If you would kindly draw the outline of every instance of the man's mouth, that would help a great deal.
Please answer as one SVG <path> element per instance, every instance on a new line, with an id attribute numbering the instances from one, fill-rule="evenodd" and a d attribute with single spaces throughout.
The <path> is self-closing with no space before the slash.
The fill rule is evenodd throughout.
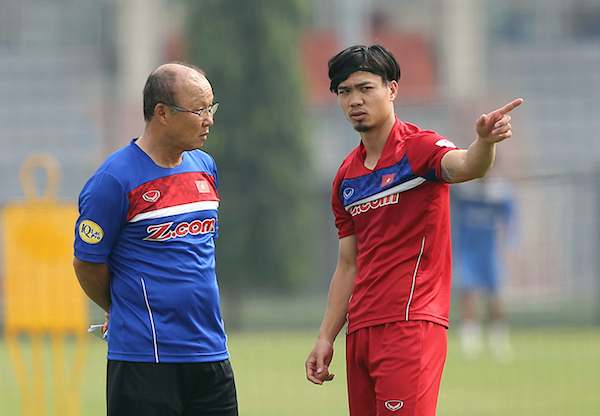
<path id="1" fill-rule="evenodd" d="M 352 111 L 349 113 L 349 117 L 354 120 L 359 121 L 364 119 L 367 115 L 367 113 L 361 110 L 359 111 Z"/>

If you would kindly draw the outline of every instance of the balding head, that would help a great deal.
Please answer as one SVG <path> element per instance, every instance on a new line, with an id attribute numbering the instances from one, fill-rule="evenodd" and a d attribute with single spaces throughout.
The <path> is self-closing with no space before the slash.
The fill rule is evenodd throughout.
<path id="1" fill-rule="evenodd" d="M 145 85 L 143 95 L 143 109 L 145 121 L 150 121 L 154 115 L 155 106 L 159 103 L 175 104 L 177 99 L 178 81 L 184 80 L 206 80 L 204 72 L 200 69 L 190 64 L 177 62 L 161 65 L 150 74 Z"/>

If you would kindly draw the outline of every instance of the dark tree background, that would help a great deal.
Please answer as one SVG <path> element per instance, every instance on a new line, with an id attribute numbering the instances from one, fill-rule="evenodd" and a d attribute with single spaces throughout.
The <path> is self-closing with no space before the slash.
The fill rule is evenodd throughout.
<path id="1" fill-rule="evenodd" d="M 300 36 L 308 2 L 301 0 L 189 0 L 190 12 L 187 33 L 189 60 L 206 72 L 215 92 L 215 100 L 221 104 L 204 149 L 216 159 L 219 172 L 219 189 L 221 200 L 219 216 L 220 229 L 217 244 L 217 271 L 220 284 L 225 294 L 236 297 L 251 290 L 285 292 L 298 288 L 311 277 L 311 232 L 310 171 L 307 140 L 307 115 L 304 109 L 302 81 L 298 64 Z"/>

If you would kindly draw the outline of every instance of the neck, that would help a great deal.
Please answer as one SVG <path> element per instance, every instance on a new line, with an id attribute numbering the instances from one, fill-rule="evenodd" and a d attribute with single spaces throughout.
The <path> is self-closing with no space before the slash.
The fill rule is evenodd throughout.
<path id="1" fill-rule="evenodd" d="M 183 156 L 183 152 L 174 152 L 167 148 L 163 143 L 163 141 L 159 140 L 146 130 L 135 142 L 141 150 L 145 152 L 153 161 L 157 165 L 164 168 L 173 168 L 177 166 L 182 162 Z"/>
<path id="2" fill-rule="evenodd" d="M 383 152 L 385 145 L 395 123 L 395 114 L 392 114 L 392 117 L 388 118 L 382 125 L 377 128 L 364 132 L 360 133 L 361 140 L 365 149 L 366 153 L 364 164 L 368 169 L 374 169 Z"/>

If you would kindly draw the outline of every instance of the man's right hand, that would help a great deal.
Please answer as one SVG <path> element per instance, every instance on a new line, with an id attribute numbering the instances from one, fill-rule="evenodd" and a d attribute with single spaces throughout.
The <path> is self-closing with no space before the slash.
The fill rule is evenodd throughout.
<path id="1" fill-rule="evenodd" d="M 107 311 L 105 314 L 105 321 L 101 328 L 103 336 L 108 330 L 109 314 Z"/>
<path id="2" fill-rule="evenodd" d="M 334 377 L 334 373 L 329 373 L 329 369 L 328 367 L 332 360 L 334 351 L 333 344 L 325 340 L 318 339 L 305 364 L 306 368 L 307 379 L 317 385 L 321 385 L 326 381 L 331 381 Z"/>

